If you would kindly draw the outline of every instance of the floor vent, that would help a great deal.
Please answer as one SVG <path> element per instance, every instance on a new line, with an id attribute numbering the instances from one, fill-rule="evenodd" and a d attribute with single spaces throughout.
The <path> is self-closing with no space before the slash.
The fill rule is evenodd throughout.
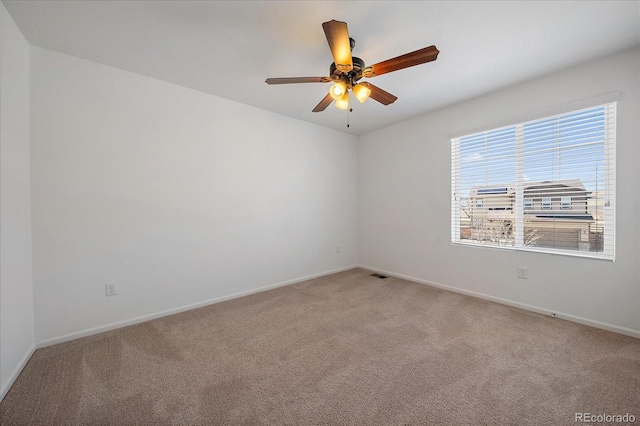
<path id="1" fill-rule="evenodd" d="M 371 275 L 371 276 L 376 277 L 381 279 L 385 279 L 388 277 L 386 276 L 375 273 L 374 273 L 372 274 Z"/>

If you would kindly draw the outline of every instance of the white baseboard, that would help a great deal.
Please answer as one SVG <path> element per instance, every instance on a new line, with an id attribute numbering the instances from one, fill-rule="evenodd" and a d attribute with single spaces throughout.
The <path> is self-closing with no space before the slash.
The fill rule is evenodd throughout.
<path id="1" fill-rule="evenodd" d="M 132 318 L 82 330 L 70 333 L 53 338 L 37 342 L 36 346 L 38 349 L 97 334 L 167 316 L 210 305 L 276 288 L 293 284 L 327 275 L 349 270 L 359 267 L 356 265 L 352 265 L 345 267 L 336 269 L 266 286 L 221 297 L 207 300 L 155 313 Z"/>
<path id="2" fill-rule="evenodd" d="M 565 320 L 633 337 L 640 339 L 640 331 L 597 321 L 540 307 L 526 304 L 463 289 L 421 279 L 414 277 L 383 270 L 365 265 L 358 265 L 359 268 L 365 269 L 374 272 L 403 279 L 421 284 L 446 290 L 506 305 L 549 316 L 555 312 L 555 317 Z"/>
<path id="3" fill-rule="evenodd" d="M 0 390 L 0 401 L 2 401 L 15 381 L 31 358 L 34 353 L 36 349 L 35 343 L 27 352 L 22 358 L 11 374 L 6 382 L 1 385 Z"/>

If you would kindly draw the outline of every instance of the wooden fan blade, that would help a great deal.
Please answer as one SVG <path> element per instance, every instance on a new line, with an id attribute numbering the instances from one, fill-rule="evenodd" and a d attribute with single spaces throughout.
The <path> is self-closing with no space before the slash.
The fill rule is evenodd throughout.
<path id="1" fill-rule="evenodd" d="M 271 85 L 274 84 L 282 84 L 305 83 L 324 83 L 332 81 L 329 77 L 289 77 L 287 78 L 267 78 L 265 81 L 266 83 Z"/>
<path id="2" fill-rule="evenodd" d="M 405 68 L 414 66 L 436 60 L 439 53 L 439 50 L 434 46 L 430 46 L 381 62 L 373 65 L 362 71 L 365 77 L 372 77 L 399 70 Z M 368 68 L 372 68 L 369 72 Z"/>
<path id="3" fill-rule="evenodd" d="M 333 99 L 330 94 L 327 94 L 320 102 L 312 111 L 313 112 L 319 112 L 324 111 L 327 107 L 329 105 L 333 102 Z"/>
<path id="4" fill-rule="evenodd" d="M 366 82 L 359 83 L 369 88 L 371 92 L 369 97 L 385 105 L 389 105 L 397 100 L 397 97 L 370 83 Z"/>
<path id="5" fill-rule="evenodd" d="M 346 22 L 331 20 L 322 24 L 337 70 L 347 73 L 353 69 L 351 50 L 351 45 Z"/>

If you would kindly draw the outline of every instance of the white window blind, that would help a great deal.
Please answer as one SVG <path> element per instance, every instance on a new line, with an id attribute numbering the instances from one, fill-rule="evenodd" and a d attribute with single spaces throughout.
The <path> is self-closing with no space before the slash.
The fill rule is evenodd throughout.
<path id="1" fill-rule="evenodd" d="M 452 243 L 546 252 L 614 260 L 615 244 L 615 141 L 616 103 L 614 102 L 452 139 Z"/>

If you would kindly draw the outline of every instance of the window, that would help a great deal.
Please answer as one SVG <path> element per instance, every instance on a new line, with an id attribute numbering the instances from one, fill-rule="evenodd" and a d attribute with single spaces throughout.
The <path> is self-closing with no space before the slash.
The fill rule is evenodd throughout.
<path id="1" fill-rule="evenodd" d="M 531 198 L 524 198 L 524 209 L 527 210 L 533 210 L 533 199 Z"/>
<path id="2" fill-rule="evenodd" d="M 615 137 L 616 103 L 614 102 L 503 127 L 452 139 L 452 243 L 459 244 L 485 246 L 609 259 L 614 260 L 615 213 L 614 209 L 615 183 Z"/>

